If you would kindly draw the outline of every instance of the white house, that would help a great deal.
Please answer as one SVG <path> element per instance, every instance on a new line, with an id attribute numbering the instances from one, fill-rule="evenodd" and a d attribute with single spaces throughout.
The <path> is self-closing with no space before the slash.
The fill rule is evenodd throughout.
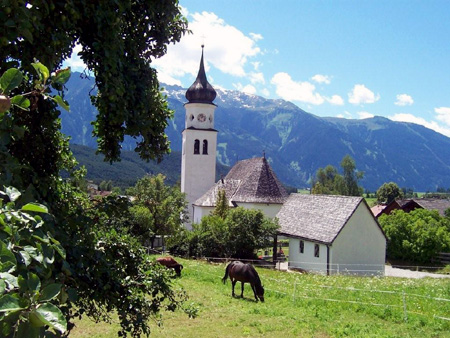
<path id="1" fill-rule="evenodd" d="M 193 203 L 193 219 L 194 223 L 199 223 L 202 217 L 209 214 L 214 209 L 219 190 L 223 190 L 229 202 L 230 207 L 243 207 L 247 209 L 260 209 L 268 218 L 274 218 L 288 197 L 288 194 L 276 176 L 265 157 L 262 157 L 249 159 L 237 162 L 229 172 L 225 178 L 221 179 L 202 196 Z"/>
<path id="2" fill-rule="evenodd" d="M 367 204 L 362 197 L 322 195 L 291 194 L 277 215 L 280 226 L 280 235 L 289 237 L 289 267 L 319 273 L 330 274 L 384 275 L 386 244 L 386 237 Z"/>

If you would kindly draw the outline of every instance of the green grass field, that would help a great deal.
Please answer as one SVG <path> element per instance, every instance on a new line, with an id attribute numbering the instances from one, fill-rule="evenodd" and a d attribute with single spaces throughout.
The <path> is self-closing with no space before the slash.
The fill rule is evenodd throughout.
<path id="1" fill-rule="evenodd" d="M 198 318 L 190 319 L 181 311 L 163 313 L 163 325 L 159 328 L 155 322 L 151 323 L 153 337 L 422 337 L 450 337 L 450 281 L 446 279 L 422 279 L 416 280 L 392 278 L 305 275 L 257 268 L 266 290 L 264 303 L 255 302 L 250 286 L 246 285 L 243 299 L 231 297 L 231 282 L 229 281 L 224 286 L 221 281 L 224 271 L 225 264 L 214 264 L 179 259 L 184 266 L 181 278 L 174 279 L 174 286 L 186 290 L 190 297 L 189 302 L 199 309 Z M 88 318 L 77 322 L 70 337 L 117 337 L 118 324 L 93 323 Z M 240 282 L 235 290 L 240 294 Z"/>

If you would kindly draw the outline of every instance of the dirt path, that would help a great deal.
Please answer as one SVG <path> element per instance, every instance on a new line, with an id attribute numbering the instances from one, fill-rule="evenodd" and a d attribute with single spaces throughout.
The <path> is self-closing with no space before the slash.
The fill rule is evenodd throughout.
<path id="1" fill-rule="evenodd" d="M 426 277 L 437 278 L 450 278 L 450 275 L 438 274 L 426 272 L 418 271 L 414 271 L 406 269 L 395 268 L 391 266 L 387 265 L 385 267 L 385 276 L 395 277 L 412 278 L 422 278 Z"/>

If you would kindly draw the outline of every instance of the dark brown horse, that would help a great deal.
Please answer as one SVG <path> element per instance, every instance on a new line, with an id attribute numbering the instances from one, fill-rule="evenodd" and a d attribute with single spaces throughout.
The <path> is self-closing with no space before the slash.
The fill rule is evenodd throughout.
<path id="1" fill-rule="evenodd" d="M 183 265 L 179 264 L 175 259 L 169 256 L 165 257 L 160 257 L 155 260 L 162 265 L 167 267 L 168 268 L 175 270 L 177 276 L 180 277 L 181 275 L 181 270 L 183 269 Z"/>
<path id="2" fill-rule="evenodd" d="M 243 298 L 244 287 L 244 283 L 250 283 L 255 297 L 256 301 L 261 300 L 261 302 L 264 302 L 264 289 L 262 285 L 258 274 L 254 267 L 250 264 L 246 264 L 239 261 L 234 261 L 227 265 L 225 272 L 225 275 L 222 280 L 225 285 L 228 275 L 232 283 L 232 296 L 235 296 L 234 288 L 237 281 L 241 281 L 241 297 Z"/>

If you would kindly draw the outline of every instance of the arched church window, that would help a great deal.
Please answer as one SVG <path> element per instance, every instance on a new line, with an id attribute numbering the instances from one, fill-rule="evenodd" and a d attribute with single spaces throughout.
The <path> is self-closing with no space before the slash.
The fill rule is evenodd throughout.
<path id="1" fill-rule="evenodd" d="M 207 140 L 203 140 L 203 150 L 202 154 L 208 154 L 208 142 Z"/>
<path id="2" fill-rule="evenodd" d="M 200 141 L 197 139 L 196 138 L 194 145 L 194 154 L 200 154 Z"/>

